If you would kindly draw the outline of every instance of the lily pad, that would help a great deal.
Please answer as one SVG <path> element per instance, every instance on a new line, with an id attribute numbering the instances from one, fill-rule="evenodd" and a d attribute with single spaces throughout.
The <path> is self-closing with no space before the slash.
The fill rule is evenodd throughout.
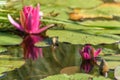
<path id="1" fill-rule="evenodd" d="M 0 47 L 0 53 L 6 51 L 7 51 L 7 49 L 3 47 Z"/>
<path id="2" fill-rule="evenodd" d="M 115 61 L 117 62 L 113 61 L 107 61 L 108 65 L 110 69 L 115 69 L 115 66 L 116 68 L 119 64 L 120 66 L 120 62 Z"/>
<path id="3" fill-rule="evenodd" d="M 50 37 L 45 39 L 42 41 L 36 43 L 35 46 L 38 47 L 43 47 L 54 46 L 58 46 L 58 37 L 54 36 L 55 37 Z"/>
<path id="4" fill-rule="evenodd" d="M 21 43 L 22 42 L 22 38 L 19 37 L 19 36 L 12 34 L 4 33 L 0 33 L 0 45 L 17 45 Z"/>
<path id="5" fill-rule="evenodd" d="M 0 74 L 2 74 L 4 72 L 10 71 L 16 69 L 14 68 L 18 68 L 22 66 L 25 62 L 24 61 L 14 57 L 7 55 L 0 55 Z M 18 63 L 19 63 L 19 64 L 18 65 Z"/>
<path id="6" fill-rule="evenodd" d="M 117 66 L 115 69 L 114 75 L 117 80 L 119 80 L 120 78 L 120 66 Z"/>
<path id="7" fill-rule="evenodd" d="M 68 42 L 74 44 L 91 44 L 95 45 L 99 44 L 104 43 L 108 44 L 113 43 L 120 40 L 120 37 L 119 36 L 107 34 L 108 35 L 103 34 L 105 35 L 99 35 L 95 34 L 97 35 L 86 33 L 88 32 L 84 33 L 80 32 L 82 31 L 72 30 L 51 30 L 47 31 L 47 34 L 50 36 L 58 36 L 59 37 L 59 41 L 62 42 Z"/>
<path id="8" fill-rule="evenodd" d="M 48 38 L 44 40 L 36 43 L 35 46 L 38 47 L 47 47 L 51 45 L 52 43 L 52 39 L 50 38 Z"/>
<path id="9" fill-rule="evenodd" d="M 88 8 L 94 7 L 102 3 L 102 1 L 100 0 L 91 0 L 86 6 L 86 3 L 90 0 L 86 0 L 82 1 L 82 0 L 77 1 L 71 0 L 67 0 L 67 1 L 63 3 L 64 0 L 56 0 L 58 1 L 51 0 L 47 1 L 49 0 L 36 0 L 38 1 L 31 0 L 27 1 L 29 0 L 24 0 L 24 4 L 26 5 L 30 4 L 34 4 L 39 3 L 45 5 L 47 4 L 47 6 L 52 6 L 50 5 L 58 6 L 71 7 L 75 7 Z M 18 9 L 23 5 L 19 3 L 21 2 L 19 1 L 15 2 L 17 1 L 9 1 L 7 5 L 9 8 L 11 6 Z M 94 3 L 96 4 L 93 4 Z"/>
<path id="10" fill-rule="evenodd" d="M 60 30 L 61 29 L 51 30 L 50 30 L 46 33 L 50 36 L 58 36 L 61 42 L 67 42 L 75 44 L 88 44 L 86 43 L 92 44 L 109 43 L 113 43 L 120 40 L 120 37 L 116 35 L 110 35 L 113 34 L 120 34 L 120 30 L 119 32 L 120 26 L 118 25 L 120 25 L 119 21 L 111 20 L 113 21 L 103 20 L 105 21 L 98 20 L 100 21 L 92 21 L 94 20 L 90 21 L 91 20 L 82 22 L 72 21 L 68 20 L 68 14 L 65 13 L 66 9 L 65 8 L 63 9 L 60 8 L 58 9 L 57 10 L 51 7 L 51 11 L 54 10 L 57 12 L 59 12 L 59 15 L 56 17 L 52 17 L 52 18 L 50 17 L 43 20 L 44 21 L 51 23 L 51 22 L 60 24 L 64 24 L 60 27 L 65 27 Z"/>
<path id="11" fill-rule="evenodd" d="M 96 77 L 95 76 L 93 77 L 94 76 L 87 74 L 77 73 L 73 75 L 61 74 L 50 76 L 48 76 L 48 77 L 41 80 L 87 80 L 91 79 L 98 80 L 110 80 L 112 79 L 101 77 L 102 76 Z"/>
<path id="12" fill-rule="evenodd" d="M 103 56 L 105 60 L 106 59 L 108 61 L 120 61 L 120 55 L 112 55 L 110 56 Z"/>
<path id="13" fill-rule="evenodd" d="M 112 55 L 110 56 L 104 56 L 104 58 L 108 64 L 109 68 L 112 69 L 116 69 L 114 68 L 118 66 L 119 64 L 120 66 L 120 57 L 119 59 L 120 55 Z"/>

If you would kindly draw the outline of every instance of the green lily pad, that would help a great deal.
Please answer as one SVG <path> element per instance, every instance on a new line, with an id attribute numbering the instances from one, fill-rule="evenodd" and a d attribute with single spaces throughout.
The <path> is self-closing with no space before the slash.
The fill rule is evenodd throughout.
<path id="1" fill-rule="evenodd" d="M 7 51 L 7 49 L 3 47 L 0 47 L 0 53 L 6 51 Z"/>
<path id="2" fill-rule="evenodd" d="M 96 77 L 95 76 L 93 77 L 94 76 L 87 74 L 77 73 L 73 75 L 61 74 L 50 76 L 48 76 L 48 77 L 41 80 L 89 80 L 90 78 L 94 80 L 110 80 L 112 79 L 101 77 L 102 76 Z"/>
<path id="3" fill-rule="evenodd" d="M 104 35 L 99 35 L 95 34 L 97 35 L 86 33 L 88 32 L 84 33 L 80 32 L 81 31 L 71 30 L 51 30 L 47 31 L 47 34 L 50 36 L 58 36 L 59 37 L 59 41 L 64 42 L 68 42 L 74 44 L 93 44 L 94 45 L 103 43 L 107 43 L 108 44 L 113 43 L 119 40 L 120 40 L 120 37 L 115 35 L 108 35 L 110 34 Z"/>
<path id="4" fill-rule="evenodd" d="M 21 43 L 22 42 L 22 38 L 19 37 L 19 36 L 12 34 L 4 33 L 0 33 L 0 45 L 17 45 Z"/>
<path id="5" fill-rule="evenodd" d="M 0 74 L 2 74 L 4 72 L 14 70 L 16 68 L 18 68 L 22 66 L 25 62 L 24 61 L 19 59 L 20 58 L 16 58 L 8 55 L 0 55 Z M 19 64 L 18 65 L 18 63 L 19 63 Z"/>
<path id="6" fill-rule="evenodd" d="M 110 69 L 115 69 L 115 66 L 116 68 L 119 64 L 120 66 L 120 62 L 118 61 L 114 62 L 116 61 L 107 61 L 108 65 Z"/>
<path id="7" fill-rule="evenodd" d="M 50 45 L 43 41 L 41 42 L 39 42 L 34 45 L 37 47 L 42 47 L 40 48 L 45 47 L 51 46 Z"/>
<path id="8" fill-rule="evenodd" d="M 120 5 L 119 7 L 120 4 L 116 4 L 112 3 L 114 4 L 106 3 L 104 4 L 102 4 L 102 5 L 90 10 L 86 11 L 87 13 L 91 13 L 100 14 L 109 15 L 120 16 Z"/>
<path id="9" fill-rule="evenodd" d="M 115 78 L 119 80 L 120 78 L 120 66 L 117 66 L 115 69 L 114 76 L 115 74 Z"/>
<path id="10" fill-rule="evenodd" d="M 56 10 L 56 9 L 51 7 L 50 9 L 51 11 L 55 10 L 55 11 L 60 13 L 59 14 L 57 17 L 52 17 L 52 18 L 50 17 L 46 19 L 43 20 L 43 21 L 51 23 L 54 22 L 52 23 L 64 24 L 61 26 L 61 30 L 59 29 L 54 30 L 50 30 L 46 33 L 50 36 L 58 36 L 61 42 L 68 42 L 74 44 L 92 44 L 96 45 L 97 44 L 106 43 L 108 44 L 113 43 L 120 40 L 120 37 L 116 35 L 110 35 L 113 34 L 120 34 L 120 28 L 119 24 L 120 25 L 119 21 L 111 20 L 113 21 L 106 21 L 108 20 L 100 21 L 102 20 L 96 21 L 91 21 L 77 22 L 68 20 L 68 14 L 65 13 L 66 9 L 67 10 L 66 8 L 62 9 L 60 7 Z"/>
<path id="11" fill-rule="evenodd" d="M 35 46 L 38 47 L 47 47 L 51 45 L 52 43 L 52 39 L 50 38 L 48 38 L 44 40 L 36 43 Z"/>
<path id="12" fill-rule="evenodd" d="M 82 0 L 77 1 L 71 0 L 67 0 L 67 1 L 63 3 L 64 0 L 56 0 L 58 1 L 52 0 L 47 1 L 49 0 L 36 0 L 38 1 L 31 0 L 27 1 L 29 0 L 24 0 L 24 4 L 27 5 L 39 3 L 42 5 L 43 3 L 43 5 L 52 6 L 50 5 L 58 6 L 71 7 L 75 7 L 88 8 L 94 7 L 102 3 L 102 1 L 100 0 L 91 0 L 88 4 L 87 2 L 90 0 L 86 0 L 82 1 Z M 19 4 L 22 2 L 18 1 L 16 2 L 12 1 L 9 1 L 7 5 L 8 7 L 11 6 L 18 9 L 23 6 L 21 5 L 23 4 Z M 87 5 L 85 4 L 87 3 Z M 93 4 L 94 3 L 96 4 Z"/>
<path id="13" fill-rule="evenodd" d="M 57 46 L 58 44 L 58 37 L 54 36 L 55 37 L 50 37 L 45 39 L 42 41 L 36 43 L 35 46 L 38 47 L 47 47 L 53 45 L 53 46 Z"/>
<path id="14" fill-rule="evenodd" d="M 120 55 L 112 55 L 110 56 L 103 56 L 106 61 L 107 62 L 110 69 L 115 69 L 115 66 L 116 68 L 119 64 L 120 66 Z"/>
<path id="15" fill-rule="evenodd" d="M 104 58 L 105 59 L 109 61 L 120 61 L 120 55 L 112 55 L 110 56 L 103 56 Z"/>

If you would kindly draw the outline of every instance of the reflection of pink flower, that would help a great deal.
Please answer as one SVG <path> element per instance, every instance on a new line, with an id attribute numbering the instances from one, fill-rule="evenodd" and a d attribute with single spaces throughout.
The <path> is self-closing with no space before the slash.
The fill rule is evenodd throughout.
<path id="1" fill-rule="evenodd" d="M 42 57 L 43 56 L 42 49 L 43 48 L 38 48 L 33 45 L 38 42 L 43 40 L 44 38 L 44 37 L 37 35 L 27 35 L 24 39 L 22 43 L 22 45 L 24 52 L 24 58 L 27 59 L 32 58 L 33 60 L 38 58 L 40 55 Z"/>
<path id="2" fill-rule="evenodd" d="M 92 59 L 98 56 L 101 51 L 101 49 L 95 50 L 92 46 L 88 45 L 85 46 L 85 48 L 84 46 L 82 50 L 80 50 L 80 54 L 82 58 L 82 59 L 87 60 Z"/>
<path id="3" fill-rule="evenodd" d="M 86 73 L 88 73 L 93 69 L 94 65 L 91 60 L 86 60 L 81 62 L 83 63 L 80 65 L 80 70 Z"/>
<path id="4" fill-rule="evenodd" d="M 12 24 L 19 30 L 25 32 L 29 34 L 36 34 L 44 32 L 44 31 L 53 26 L 54 25 L 47 26 L 40 28 L 39 27 L 41 24 L 41 22 L 39 21 L 42 15 L 39 14 L 42 12 L 39 12 L 39 5 L 38 3 L 37 7 L 33 8 L 32 6 L 26 6 L 22 9 L 24 10 L 21 10 L 20 15 L 20 24 L 19 24 L 15 21 L 14 21 L 12 17 L 8 14 L 8 18 L 11 23 Z"/>

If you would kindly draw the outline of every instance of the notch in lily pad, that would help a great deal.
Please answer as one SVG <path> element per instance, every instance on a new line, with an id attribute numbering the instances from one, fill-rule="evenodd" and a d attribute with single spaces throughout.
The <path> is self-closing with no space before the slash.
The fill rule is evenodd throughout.
<path id="1" fill-rule="evenodd" d="M 16 35 L 7 33 L 0 33 L 0 45 L 18 45 L 22 42 L 22 38 Z"/>
<path id="2" fill-rule="evenodd" d="M 48 38 L 47 38 L 42 41 L 39 42 L 34 45 L 37 47 L 48 47 L 52 45 L 53 46 L 58 46 L 58 37 L 56 36 Z"/>

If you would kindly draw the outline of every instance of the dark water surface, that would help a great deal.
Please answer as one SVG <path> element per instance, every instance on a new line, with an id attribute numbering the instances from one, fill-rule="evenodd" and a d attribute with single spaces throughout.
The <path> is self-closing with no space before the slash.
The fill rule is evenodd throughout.
<path id="1" fill-rule="evenodd" d="M 22 45 L 23 46 L 6 46 L 8 50 L 7 52 L 1 53 L 1 55 L 9 55 L 13 57 L 16 57 L 16 59 L 14 58 L 7 59 L 5 58 L 1 58 L 1 60 L 5 60 L 12 61 L 20 60 L 24 62 L 25 63 L 18 68 L 16 68 L 13 70 L 4 72 L 4 74 L 0 79 L 1 80 L 39 80 L 45 77 L 56 74 L 59 74 L 64 68 L 74 66 L 82 70 L 77 71 L 74 71 L 74 68 L 73 70 L 74 74 L 76 72 L 85 72 L 95 73 L 97 75 L 99 74 L 99 70 L 98 66 L 92 62 L 90 61 L 83 62 L 79 53 L 79 50 L 81 50 L 83 46 L 84 45 L 74 45 L 67 43 L 58 43 L 58 46 L 51 46 L 40 48 L 36 47 L 35 48 L 33 44 L 37 42 L 38 40 L 42 40 L 44 38 L 40 36 L 29 36 L 25 37 L 23 42 Z M 118 50 L 117 47 L 116 47 L 112 45 L 99 45 L 99 47 L 97 46 L 94 47 L 99 48 L 107 48 L 116 49 L 116 53 L 117 52 L 119 52 L 119 48 Z M 13 66 L 20 64 L 18 62 L 17 64 L 13 64 Z M 71 74 L 72 73 L 68 73 L 70 71 L 66 72 L 65 73 Z M 93 66 L 97 66 L 97 68 Z M 39 53 L 39 57 L 38 55 Z M 93 69 L 94 68 L 96 69 Z"/>
<path id="2" fill-rule="evenodd" d="M 75 46 L 75 45 L 59 43 L 59 47 L 58 47 L 55 49 L 51 48 L 53 47 L 48 47 L 42 48 L 43 53 L 43 57 L 39 57 L 39 58 L 35 60 L 27 59 L 25 60 L 25 64 L 20 67 L 21 68 L 16 68 L 15 70 L 7 72 L 5 72 L 5 75 L 2 80 L 40 80 L 38 79 L 43 78 L 47 76 L 60 73 L 60 70 L 65 67 L 70 66 L 80 66 L 80 56 L 78 50 L 79 46 Z M 23 49 L 19 46 L 11 46 L 13 47 L 8 47 L 9 52 L 1 53 L 7 55 L 13 55 L 11 56 L 16 57 L 22 60 L 23 60 Z"/>

